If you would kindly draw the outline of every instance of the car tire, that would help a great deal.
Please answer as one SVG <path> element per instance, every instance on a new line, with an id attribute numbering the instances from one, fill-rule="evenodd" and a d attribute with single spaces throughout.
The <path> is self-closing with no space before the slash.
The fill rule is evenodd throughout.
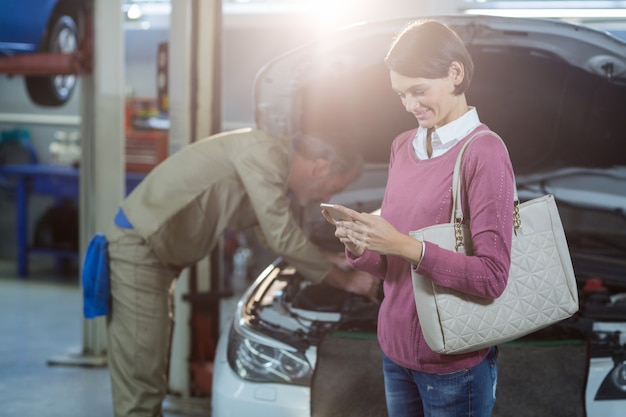
<path id="1" fill-rule="evenodd" d="M 33 76 L 25 76 L 25 82 L 29 97 L 36 104 L 43 106 L 60 106 L 65 104 L 70 98 L 77 82 L 77 76 L 73 74 L 67 75 Z M 50 27 L 49 34 L 44 40 L 40 50 L 43 52 L 57 52 L 70 53 L 76 51 L 78 47 L 78 29 L 76 23 L 72 17 L 66 14 L 59 14 L 54 17 L 53 23 Z"/>

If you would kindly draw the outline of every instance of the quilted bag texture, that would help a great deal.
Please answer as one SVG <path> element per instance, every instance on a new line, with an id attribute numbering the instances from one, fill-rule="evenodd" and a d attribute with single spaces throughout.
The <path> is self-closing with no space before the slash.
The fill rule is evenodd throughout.
<path id="1" fill-rule="evenodd" d="M 518 205 L 519 212 L 513 236 L 510 271 L 507 286 L 502 295 L 494 300 L 473 296 L 434 284 L 431 280 L 418 274 L 413 270 L 412 276 L 416 307 L 426 342 L 433 351 L 444 354 L 456 354 L 470 352 L 516 339 L 572 316 L 579 308 L 577 285 L 565 236 L 556 204 L 551 194 Z M 455 212 L 462 216 L 456 204 L 460 195 L 458 178 L 463 149 L 456 164 L 453 186 L 453 213 L 450 223 L 441 224 L 410 232 L 411 236 L 419 240 L 431 242 L 448 249 L 471 254 L 472 248 L 469 229 L 466 225 L 455 222 Z M 461 231 L 462 245 L 458 246 L 455 234 L 455 226 Z"/>

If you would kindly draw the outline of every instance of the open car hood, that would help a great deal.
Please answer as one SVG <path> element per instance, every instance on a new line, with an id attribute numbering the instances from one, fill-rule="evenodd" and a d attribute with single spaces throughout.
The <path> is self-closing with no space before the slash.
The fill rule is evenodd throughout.
<path id="1" fill-rule="evenodd" d="M 449 24 L 463 39 L 473 57 L 476 69 L 472 84 L 467 94 L 469 104 L 477 107 L 481 120 L 502 137 L 508 146 L 516 173 L 525 175 L 569 167 L 607 167 L 626 164 L 625 140 L 626 118 L 626 43 L 606 33 L 563 22 L 549 20 L 460 15 L 434 17 Z M 399 133 L 417 126 L 416 119 L 404 110 L 396 94 L 392 92 L 383 59 L 394 35 L 413 19 L 396 19 L 379 22 L 370 22 L 345 28 L 276 58 L 261 70 L 256 81 L 256 121 L 259 128 L 278 134 L 289 134 L 311 128 L 326 128 L 343 131 L 358 138 L 368 162 L 388 163 L 391 140 Z"/>
<path id="2" fill-rule="evenodd" d="M 511 154 L 520 198 L 527 199 L 548 193 L 556 195 L 576 273 L 581 282 L 590 277 L 599 278 L 614 292 L 626 289 L 626 145 L 626 44 L 608 34 L 557 21 L 471 16 L 439 16 L 461 35 L 474 59 L 476 71 L 467 95 L 469 104 L 477 107 L 480 119 L 504 139 Z M 414 117 L 406 112 L 391 87 L 383 60 L 393 36 L 411 19 L 358 24 L 296 49 L 273 60 L 259 73 L 256 85 L 257 127 L 276 134 L 291 134 L 312 128 L 340 130 L 359 139 L 367 163 L 364 175 L 331 200 L 363 211 L 378 210 L 385 189 L 391 141 L 401 132 L 418 126 Z M 334 372 L 337 365 L 324 356 L 325 348 L 332 358 L 334 351 L 321 345 L 328 334 L 354 333 L 375 334 L 378 305 L 321 284 L 310 284 L 297 270 L 279 258 L 259 275 L 238 303 L 227 345 L 229 365 L 240 377 L 251 381 L 310 386 L 319 363 Z M 312 240 L 327 250 L 343 251 L 343 246 L 334 235 L 334 228 L 321 217 L 319 207 L 310 207 L 303 224 Z M 623 308 L 607 296 L 602 300 L 583 301 L 581 312 L 603 318 L 623 316 Z M 316 396 L 327 404 L 327 392 L 314 385 L 306 401 L 314 405 Z M 350 346 L 351 361 L 340 362 L 344 368 L 359 368 L 363 362 Z M 369 394 L 364 404 L 385 404 Z"/>

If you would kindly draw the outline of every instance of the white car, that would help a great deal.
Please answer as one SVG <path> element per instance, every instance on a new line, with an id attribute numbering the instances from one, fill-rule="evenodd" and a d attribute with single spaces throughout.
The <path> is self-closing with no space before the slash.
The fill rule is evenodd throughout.
<path id="1" fill-rule="evenodd" d="M 580 287 L 593 277 L 601 279 L 614 295 L 626 290 L 626 74 L 626 44 L 610 34 L 558 21 L 463 15 L 438 17 L 456 30 L 466 43 L 477 68 L 467 97 L 470 104 L 477 107 L 481 120 L 503 137 L 511 154 L 521 199 L 553 192 L 559 205 Z M 322 285 L 311 285 L 293 268 L 279 259 L 267 267 L 244 294 L 220 336 L 214 366 L 212 416 L 305 417 L 324 414 L 324 407 L 336 407 L 333 415 L 342 415 L 341 407 L 351 408 L 353 415 L 385 415 L 380 378 L 369 377 L 366 384 L 358 372 L 379 372 L 375 336 L 378 305 Z M 384 191 L 390 143 L 397 134 L 417 126 L 414 118 L 405 112 L 396 94 L 391 91 L 383 59 L 393 35 L 411 19 L 366 23 L 341 30 L 326 39 L 305 45 L 270 62 L 260 73 L 256 84 L 257 127 L 282 134 L 315 127 L 338 128 L 360 139 L 368 163 L 365 175 L 349 188 L 332 199 L 364 212 L 377 209 Z M 585 406 L 589 417 L 618 417 L 626 406 L 626 366 L 610 355 L 625 343 L 617 338 L 612 348 L 601 349 L 603 378 L 593 371 Z M 593 322 L 602 319 L 606 310 L 617 314 L 608 322 L 626 321 L 620 296 L 596 301 L 583 294 L 580 314 Z M 313 240 L 328 250 L 343 250 L 315 206 L 304 223 Z M 612 385 L 599 396 L 592 392 L 605 378 Z M 607 327 L 590 329 L 587 335 L 600 338 Z M 345 390 L 358 391 L 360 400 L 352 402 Z M 355 407 L 361 407 L 362 414 L 354 414 Z"/>

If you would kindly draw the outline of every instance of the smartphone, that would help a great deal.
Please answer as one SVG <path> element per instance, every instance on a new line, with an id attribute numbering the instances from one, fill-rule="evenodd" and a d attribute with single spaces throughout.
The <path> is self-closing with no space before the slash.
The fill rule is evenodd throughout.
<path id="1" fill-rule="evenodd" d="M 344 213 L 336 209 L 335 209 L 333 204 L 323 203 L 321 203 L 320 206 L 323 209 L 327 210 L 329 214 L 333 217 L 333 219 L 340 221 L 350 221 L 354 220 L 351 217 Z"/>

